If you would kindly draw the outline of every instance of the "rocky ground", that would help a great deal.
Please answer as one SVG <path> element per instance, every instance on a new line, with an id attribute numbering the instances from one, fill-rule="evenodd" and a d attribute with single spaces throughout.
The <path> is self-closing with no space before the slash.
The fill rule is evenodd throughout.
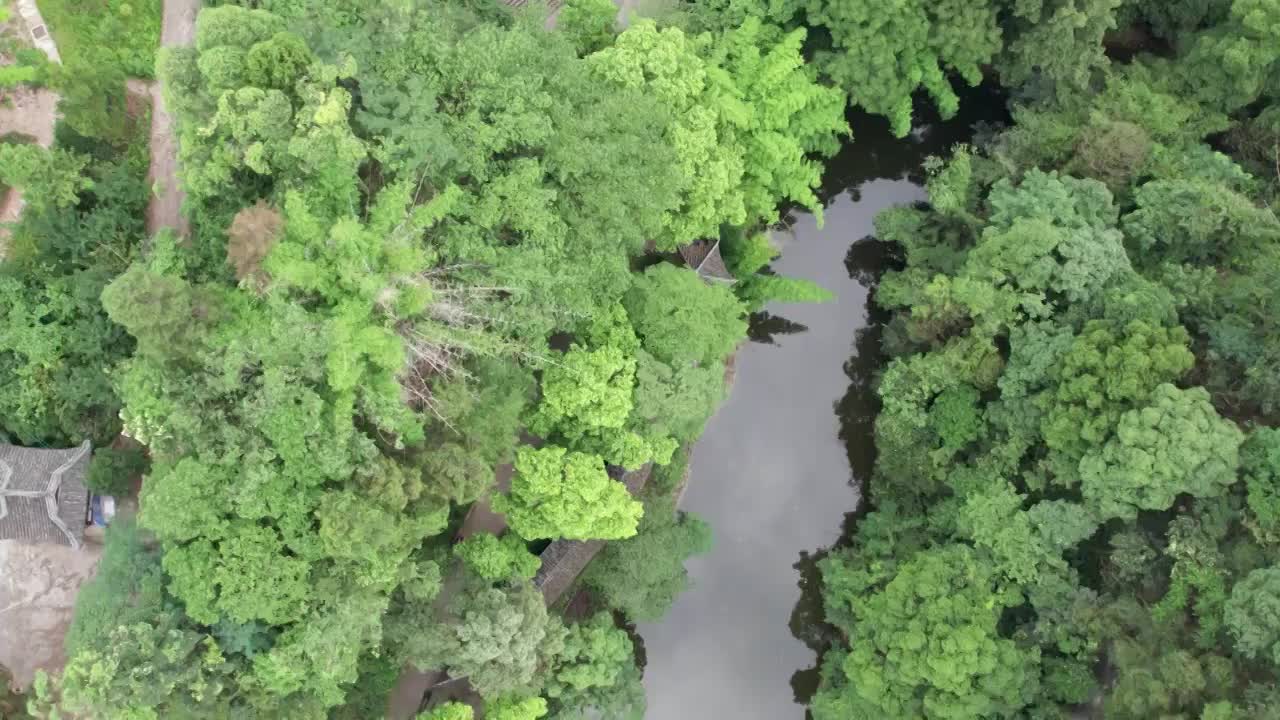
<path id="1" fill-rule="evenodd" d="M 15 683 L 20 687 L 28 686 L 38 669 L 59 670 L 64 663 L 63 638 L 71 622 L 75 600 L 80 586 L 94 575 L 101 555 L 101 546 L 89 543 L 79 550 L 53 545 L 32 546 L 10 541 L 0 541 L 0 664 L 11 671 Z"/>

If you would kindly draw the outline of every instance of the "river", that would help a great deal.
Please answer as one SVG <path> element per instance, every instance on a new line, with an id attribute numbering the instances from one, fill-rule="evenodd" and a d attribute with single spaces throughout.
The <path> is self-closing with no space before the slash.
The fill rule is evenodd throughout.
<path id="1" fill-rule="evenodd" d="M 966 98 L 964 116 L 946 123 L 924 123 L 906 139 L 892 139 L 883 120 L 861 116 L 851 118 L 855 139 L 830 163 L 825 183 L 825 225 L 819 230 L 812 214 L 797 213 L 788 218 L 789 229 L 776 231 L 773 238 L 784 254 L 773 268 L 781 274 L 813 280 L 835 293 L 834 301 L 818 305 L 772 305 L 753 325 L 755 341 L 738 352 L 735 388 L 692 451 L 690 484 L 681 507 L 705 517 L 715 531 L 714 550 L 687 562 L 695 586 L 681 596 L 663 621 L 638 627 L 645 645 L 648 720 L 715 718 L 778 720 L 805 717 L 804 704 L 817 685 L 817 656 L 829 640 L 821 615 L 820 582 L 813 560 L 846 535 L 875 456 L 871 426 L 878 407 L 870 383 L 878 364 L 878 315 L 868 308 L 869 285 L 890 260 L 884 245 L 870 239 L 875 215 L 884 208 L 923 200 L 920 170 L 924 158 L 968 139 L 975 121 L 1002 119 L 1003 100 L 980 90 Z"/>

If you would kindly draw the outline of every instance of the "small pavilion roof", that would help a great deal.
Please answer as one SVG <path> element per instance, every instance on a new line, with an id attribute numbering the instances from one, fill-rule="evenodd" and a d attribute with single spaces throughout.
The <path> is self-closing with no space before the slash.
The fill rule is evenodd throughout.
<path id="1" fill-rule="evenodd" d="M 714 241 L 701 240 L 680 247 L 679 252 L 686 264 L 705 279 L 733 284 L 736 280 L 725 264 L 720 251 L 720 243 L 718 239 Z"/>

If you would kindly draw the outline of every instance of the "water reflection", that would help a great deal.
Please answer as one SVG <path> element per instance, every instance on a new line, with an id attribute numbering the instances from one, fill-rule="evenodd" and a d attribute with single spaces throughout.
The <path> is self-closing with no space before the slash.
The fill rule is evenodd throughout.
<path id="1" fill-rule="evenodd" d="M 966 139 L 974 121 L 1000 118 L 1003 104 L 982 92 L 966 103 L 969 115 L 951 123 L 923 122 L 919 131 L 903 141 L 891 138 L 885 120 L 863 116 L 851 117 L 856 140 L 831 163 L 822 194 L 827 212 L 824 230 L 806 213 L 791 213 L 774 239 L 783 251 L 777 272 L 818 282 L 836 295 L 824 305 L 772 305 L 752 319 L 752 343 L 739 352 L 735 390 L 695 447 L 684 508 L 703 515 L 716 531 L 716 548 L 688 563 L 695 583 L 661 623 L 641 626 L 648 662 L 645 675 L 651 720 L 720 717 L 777 720 L 802 717 L 819 680 L 818 659 L 836 638 L 823 619 L 818 561 L 852 530 L 860 493 L 874 465 L 873 424 L 878 405 L 871 386 L 881 365 L 880 334 L 885 317 L 869 303 L 869 292 L 883 271 L 897 262 L 889 246 L 869 238 L 875 214 L 888 207 L 922 201 L 920 167 L 925 157 Z"/>

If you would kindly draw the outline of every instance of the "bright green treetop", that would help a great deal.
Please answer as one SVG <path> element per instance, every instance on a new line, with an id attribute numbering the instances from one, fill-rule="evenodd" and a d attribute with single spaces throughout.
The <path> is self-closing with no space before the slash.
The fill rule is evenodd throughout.
<path id="1" fill-rule="evenodd" d="M 540 566 L 540 559 L 529 551 L 521 538 L 513 533 L 509 533 L 500 538 L 490 533 L 479 533 L 468 538 L 454 547 L 454 554 L 465 562 L 468 568 L 483 579 L 496 582 L 514 577 L 522 579 L 532 579 Z"/>
<path id="2" fill-rule="evenodd" d="M 494 700 L 485 704 L 485 716 L 487 720 L 536 720 L 545 716 L 547 712 L 547 701 L 540 697 L 525 698 L 507 697 Z"/>
<path id="3" fill-rule="evenodd" d="M 638 20 L 619 35 L 614 44 L 586 59 L 600 80 L 649 93 L 671 108 L 673 120 L 667 131 L 669 144 L 677 150 L 681 204 L 666 214 L 666 231 L 656 240 L 660 249 L 674 249 L 677 245 L 717 234 L 720 225 L 742 224 L 749 219 L 741 190 L 745 168 L 743 153 L 721 118 L 729 82 L 701 56 L 703 39 L 688 36 L 678 28 L 659 28 L 651 20 Z"/>
<path id="4" fill-rule="evenodd" d="M 561 7 L 557 20 L 557 31 L 567 34 L 580 54 L 589 54 L 600 50 L 611 44 L 614 40 L 618 6 L 610 0 L 569 0 Z"/>
<path id="5" fill-rule="evenodd" d="M 418 715 L 416 720 L 473 720 L 474 714 L 472 707 L 464 703 L 456 702 L 448 702 L 429 711 Z"/>
<path id="6" fill-rule="evenodd" d="M 515 473 L 510 494 L 494 498 L 494 509 L 506 515 L 512 528 L 524 538 L 617 539 L 633 536 L 643 511 L 639 502 L 631 498 L 625 487 L 608 476 L 601 457 L 566 450 L 560 447 L 550 446 L 538 449 L 523 448 L 516 454 Z"/>
<path id="7" fill-rule="evenodd" d="M 1105 321 L 1096 320 L 1088 322 L 1057 362 L 1055 387 L 1036 400 L 1045 413 L 1042 430 L 1048 448 L 1076 458 L 1106 439 L 1123 412 L 1141 404 L 1157 385 L 1178 379 L 1192 366 L 1193 357 L 1187 348 L 1188 338 L 1185 329 L 1154 327 L 1142 321 L 1133 321 L 1122 327 Z"/>

